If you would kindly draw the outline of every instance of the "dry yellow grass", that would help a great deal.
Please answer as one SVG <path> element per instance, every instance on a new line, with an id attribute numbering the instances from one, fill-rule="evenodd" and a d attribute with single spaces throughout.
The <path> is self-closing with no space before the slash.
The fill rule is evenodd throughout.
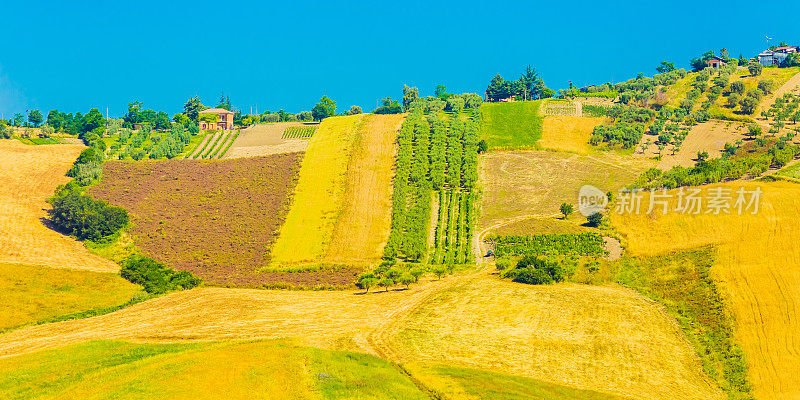
<path id="1" fill-rule="evenodd" d="M 479 171 L 483 189 L 483 196 L 481 214 L 478 224 L 479 230 L 492 226 L 498 223 L 526 216 L 551 218 L 558 214 L 561 203 L 567 202 L 577 205 L 578 191 L 583 184 L 593 185 L 605 191 L 618 189 L 632 182 L 642 172 L 656 163 L 650 160 L 619 156 L 611 152 L 601 152 L 587 156 L 551 151 L 515 151 L 513 152 L 493 152 L 480 156 Z M 582 222 L 581 218 L 573 217 L 568 222 Z"/>
<path id="2" fill-rule="evenodd" d="M 588 143 L 594 127 L 602 123 L 605 118 L 564 116 L 548 116 L 544 119 L 542 139 L 538 143 L 541 148 L 574 152 L 581 154 L 588 154 L 592 148 Z"/>
<path id="3" fill-rule="evenodd" d="M 394 115 L 367 115 L 359 132 L 353 156 L 348 168 L 346 188 L 343 199 L 344 204 L 324 260 L 328 263 L 357 263 L 373 262 L 380 259 L 390 231 L 392 200 L 392 181 L 394 174 L 394 163 L 397 152 L 396 137 L 404 118 L 402 114 Z"/>
<path id="4" fill-rule="evenodd" d="M 800 207 L 800 186 L 789 182 L 757 183 L 733 182 L 721 185 L 735 190 L 742 186 L 749 190 L 759 185 L 764 192 L 759 213 L 755 215 L 685 215 L 674 213 L 663 215 L 612 215 L 613 225 L 626 236 L 631 253 L 649 255 L 674 250 L 686 249 L 708 244 L 718 244 L 719 257 L 712 270 L 715 279 L 719 280 L 729 300 L 736 322 L 736 336 L 745 352 L 755 396 L 760 399 L 797 399 L 800 395 L 800 323 L 797 310 L 800 305 L 800 267 L 796 261 L 800 256 L 800 231 L 797 227 L 800 222 L 797 212 Z"/>
<path id="5" fill-rule="evenodd" d="M 305 155 L 292 201 L 292 205 L 272 252 L 272 264 L 276 266 L 287 266 L 305 263 L 313 263 L 320 260 L 332 238 L 335 225 L 341 211 L 347 179 L 347 169 L 359 127 L 363 122 L 365 114 L 351 116 L 332 117 L 324 120 L 310 141 Z"/>
<path id="6" fill-rule="evenodd" d="M 84 147 L 80 145 L 63 145 L 29 146 L 15 141 L 5 140 L 0 142 L 0 163 L 3 167 L 3 172 L 0 176 L 0 245 L 0 262 L 48 266 L 58 268 L 67 268 L 106 272 L 115 272 L 120 269 L 115 263 L 93 255 L 86 250 L 82 243 L 46 227 L 43 223 L 48 205 L 44 199 L 52 196 L 57 186 L 70 180 L 65 175 L 78 155 Z"/>
<path id="7" fill-rule="evenodd" d="M 698 152 L 705 151 L 709 153 L 709 158 L 719 158 L 726 143 L 733 144 L 746 138 L 745 134 L 748 130 L 745 124 L 729 121 L 710 120 L 693 126 L 686 137 L 679 150 L 673 155 L 672 146 L 668 146 L 660 153 L 662 157 L 656 168 L 667 170 L 675 166 L 691 167 L 695 165 Z M 636 157 L 652 158 L 659 155 L 658 145 L 656 144 L 657 136 L 644 135 L 634 153 Z M 646 145 L 649 139 L 650 144 Z"/>
<path id="8" fill-rule="evenodd" d="M 656 305 L 631 290 L 615 287 L 601 287 L 567 284 L 551 286 L 532 286 L 490 279 L 476 279 L 438 293 L 405 318 L 393 322 L 390 341 L 401 362 L 441 363 L 482 369 L 535 378 L 543 381 L 637 398 L 660 399 L 704 399 L 721 398 L 721 393 L 703 374 L 698 358 L 675 322 Z"/>

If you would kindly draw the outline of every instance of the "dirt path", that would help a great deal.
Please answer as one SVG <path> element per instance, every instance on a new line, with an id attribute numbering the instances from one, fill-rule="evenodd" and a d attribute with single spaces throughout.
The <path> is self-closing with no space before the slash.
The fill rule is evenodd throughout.
<path id="1" fill-rule="evenodd" d="M 758 112 L 755 114 L 760 115 L 761 112 L 769 109 L 777 98 L 784 95 L 786 93 L 796 93 L 800 92 L 800 72 L 791 77 L 790 79 L 774 92 L 771 94 L 766 96 L 760 103 Z"/>

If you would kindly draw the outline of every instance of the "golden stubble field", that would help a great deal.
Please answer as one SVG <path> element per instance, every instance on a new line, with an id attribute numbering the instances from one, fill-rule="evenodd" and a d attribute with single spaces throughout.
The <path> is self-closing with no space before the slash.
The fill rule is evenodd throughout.
<path id="1" fill-rule="evenodd" d="M 93 255 L 87 251 L 82 243 L 48 228 L 44 223 L 49 205 L 44 201 L 53 194 L 58 185 L 66 183 L 69 179 L 65 174 L 84 147 L 80 145 L 45 145 L 39 146 L 25 145 L 13 140 L 2 140 L 0 144 L 0 165 L 4 166 L 0 178 L 0 262 L 48 266 L 58 268 L 67 268 L 103 272 L 115 272 L 119 270 L 119 266 L 108 260 Z"/>
<path id="2" fill-rule="evenodd" d="M 174 293 L 103 316 L 25 328 L 0 336 L 0 358 L 100 339 L 125 340 L 140 342 L 185 342 L 223 340 L 289 338 L 305 345 L 334 350 L 349 350 L 378 355 L 393 361 L 415 365 L 444 363 L 530 377 L 557 384 L 640 398 L 662 399 L 685 398 L 717 398 L 719 393 L 707 382 L 696 356 L 675 322 L 658 306 L 632 291 L 615 287 L 597 287 L 566 284 L 538 287 L 501 281 L 484 269 L 459 273 L 440 280 L 425 279 L 410 289 L 366 294 L 355 291 L 326 292 L 206 288 Z"/>
<path id="3" fill-rule="evenodd" d="M 605 118 L 591 117 L 557 116 L 548 116 L 544 118 L 542 137 L 537 144 L 543 148 L 548 149 L 572 152 L 580 154 L 589 154 L 592 150 L 589 140 L 595 126 L 602 124 Z"/>
<path id="4" fill-rule="evenodd" d="M 800 207 L 800 187 L 796 183 L 780 182 L 769 183 L 731 182 L 720 186 L 734 190 L 733 201 L 737 198 L 735 191 L 742 187 L 749 191 L 759 187 L 763 190 L 759 214 L 719 214 L 684 215 L 676 213 L 645 215 L 626 214 L 622 215 L 612 214 L 613 225 L 627 238 L 628 248 L 632 254 L 650 255 L 714 244 L 718 245 L 719 253 L 717 262 L 712 269 L 713 277 L 719 281 L 729 302 L 736 321 L 736 336 L 745 352 L 755 396 L 760 399 L 797 399 L 800 395 L 800 323 L 797 310 L 800 305 L 800 245 L 800 232 L 797 211 Z"/>
<path id="5" fill-rule="evenodd" d="M 655 164 L 652 160 L 639 159 L 618 155 L 612 152 L 600 152 L 589 155 L 582 155 L 563 152 L 543 151 L 509 151 L 507 152 L 491 152 L 480 156 L 479 171 L 483 188 L 483 195 L 481 215 L 478 224 L 478 230 L 484 229 L 511 221 L 518 223 L 527 218 L 546 218 L 550 222 L 557 223 L 552 217 L 558 214 L 561 202 L 573 203 L 577 208 L 578 192 L 582 185 L 593 185 L 604 191 L 615 191 L 633 181 L 642 172 Z M 583 219 L 573 215 L 572 220 L 577 221 Z"/>
<path id="6" fill-rule="evenodd" d="M 661 159 L 656 167 L 666 171 L 675 166 L 690 167 L 695 165 L 698 152 L 707 151 L 710 159 L 720 157 L 726 143 L 733 144 L 740 140 L 745 140 L 748 129 L 745 124 L 727 121 L 711 120 L 696 125 L 692 127 L 678 151 L 673 154 L 671 146 L 667 146 L 660 152 L 656 143 L 658 136 L 644 135 L 633 156 L 641 158 L 652 158 L 661 155 Z M 650 140 L 650 145 L 646 144 L 646 140 Z"/>

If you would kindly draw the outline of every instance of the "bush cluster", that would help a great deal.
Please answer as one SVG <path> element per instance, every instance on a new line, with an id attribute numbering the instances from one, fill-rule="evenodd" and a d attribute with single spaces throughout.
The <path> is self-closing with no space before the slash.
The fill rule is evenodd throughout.
<path id="1" fill-rule="evenodd" d="M 512 279 L 512 281 L 521 283 L 539 285 L 565 281 L 565 272 L 560 263 L 556 260 L 532 255 L 528 255 L 519 260 L 514 268 L 504 272 L 503 277 Z"/>
<path id="2" fill-rule="evenodd" d="M 81 240 L 89 240 L 98 241 L 115 234 L 128 224 L 128 214 L 123 208 L 112 206 L 102 200 L 96 200 L 82 192 L 82 188 L 76 182 L 72 181 L 60 187 L 55 194 L 46 201 L 53 207 L 48 212 L 52 223 L 60 230 Z"/>
<path id="3" fill-rule="evenodd" d="M 125 279 L 136 284 L 142 285 L 147 293 L 154 294 L 162 294 L 172 291 L 189 289 L 197 286 L 203 283 L 201 279 L 186 271 L 175 271 L 160 263 L 150 258 L 139 255 L 132 255 L 121 262 L 121 276 Z"/>

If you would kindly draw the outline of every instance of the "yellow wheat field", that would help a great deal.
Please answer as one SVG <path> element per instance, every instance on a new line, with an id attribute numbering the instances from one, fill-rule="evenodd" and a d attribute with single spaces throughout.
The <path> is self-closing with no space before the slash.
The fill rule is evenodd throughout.
<path id="1" fill-rule="evenodd" d="M 347 180 L 343 208 L 336 225 L 333 236 L 325 257 L 325 262 L 337 264 L 343 263 L 354 264 L 376 261 L 381 257 L 390 232 L 393 189 L 394 163 L 397 152 L 396 143 L 397 134 L 404 119 L 404 114 L 393 115 L 367 115 L 359 132 L 351 162 L 348 167 Z"/>
<path id="2" fill-rule="evenodd" d="M 53 194 L 58 185 L 66 183 L 69 179 L 65 175 L 78 155 L 84 147 L 80 145 L 45 145 L 39 146 L 27 145 L 11 140 L 2 140 L 0 144 L 0 165 L 3 169 L 0 173 L 0 263 L 13 263 L 77 269 L 105 272 L 115 272 L 120 268 L 112 262 L 93 255 L 86 250 L 82 243 L 46 227 L 43 220 L 47 215 L 46 211 L 50 206 L 44 201 Z"/>
<path id="3" fill-rule="evenodd" d="M 347 180 L 346 171 L 359 127 L 366 115 L 332 117 L 324 120 L 310 141 L 305 155 L 292 201 L 292 205 L 272 251 L 272 264 L 279 266 L 304 263 L 312 263 L 319 260 L 330 242 L 336 222 L 341 211 L 341 206 Z"/>
<path id="4" fill-rule="evenodd" d="M 396 134 L 403 120 L 403 115 L 358 115 L 325 119 L 309 143 L 293 198 L 291 208 L 272 253 L 272 265 L 279 268 L 320 262 L 351 265 L 367 263 L 377 260 L 388 237 L 390 225 L 393 167 L 396 154 Z"/>
<path id="5" fill-rule="evenodd" d="M 612 214 L 613 224 L 627 239 L 632 254 L 656 254 L 667 251 L 691 248 L 707 244 L 718 244 L 719 258 L 712 269 L 715 279 L 719 280 L 728 298 L 736 320 L 736 335 L 745 352 L 755 396 L 760 399 L 800 399 L 800 322 L 797 310 L 800 305 L 800 224 L 800 185 L 785 182 L 759 183 L 732 182 L 705 188 L 723 187 L 734 190 L 732 205 L 738 196 L 734 192 L 742 187 L 749 191 L 759 187 L 763 190 L 759 212 L 755 216 L 747 212 L 740 216 L 735 209 L 731 214 L 684 215 L 676 213 L 661 215 L 660 211 L 652 215 Z"/>
<path id="6" fill-rule="evenodd" d="M 591 117 L 557 116 L 547 116 L 544 120 L 542 137 L 538 144 L 541 148 L 574 152 L 581 154 L 587 154 L 592 150 L 589 141 L 594 127 L 602 123 L 605 118 Z"/>

